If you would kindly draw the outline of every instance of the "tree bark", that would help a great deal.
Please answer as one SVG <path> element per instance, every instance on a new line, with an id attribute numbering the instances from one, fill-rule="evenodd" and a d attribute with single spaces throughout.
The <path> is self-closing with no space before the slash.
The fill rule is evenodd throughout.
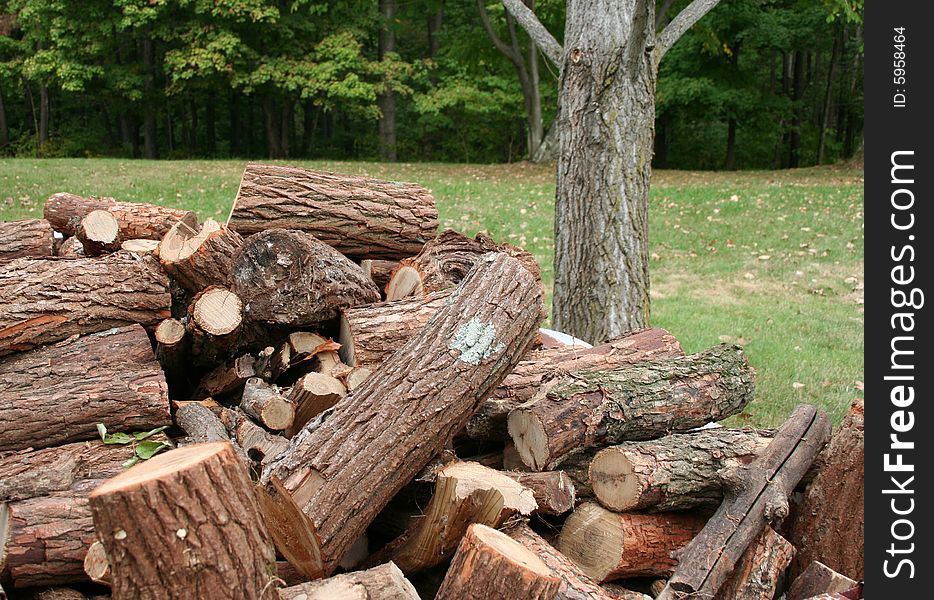
<path id="1" fill-rule="evenodd" d="M 556 597 L 562 581 L 538 556 L 521 544 L 498 531 L 482 525 L 476 524 L 470 526 L 460 545 L 435 600 L 480 600 L 488 598 L 521 598 L 525 600 L 550 600 Z"/>
<path id="2" fill-rule="evenodd" d="M 595 496 L 604 507 L 618 512 L 642 510 L 661 511 L 683 510 L 706 506 L 716 507 L 722 501 L 723 493 L 718 473 L 721 469 L 751 463 L 771 440 L 755 431 L 720 428 L 700 431 L 695 433 L 669 435 L 653 441 L 626 443 L 604 449 L 597 453 L 590 465 L 589 476 Z"/>
<path id="3" fill-rule="evenodd" d="M 805 55 L 804 51 L 799 50 L 794 52 L 794 62 L 791 100 L 793 104 L 791 129 L 789 135 L 788 160 L 788 168 L 798 168 L 800 164 L 801 132 L 802 125 L 803 101 L 805 82 Z"/>
<path id="4" fill-rule="evenodd" d="M 275 553 L 245 469 L 227 442 L 189 446 L 159 455 L 110 480 L 92 493 L 89 498 L 98 537 L 105 547 L 112 570 L 114 598 L 271 598 L 275 593 Z M 163 498 L 174 499 L 169 504 Z"/>
<path id="5" fill-rule="evenodd" d="M 66 236 L 74 235 L 77 226 L 86 215 L 95 210 L 107 210 L 117 219 L 119 226 L 119 235 L 121 239 L 153 239 L 160 240 L 176 223 L 183 222 L 192 228 L 197 228 L 197 215 L 192 211 L 165 207 L 142 203 L 118 202 L 112 198 L 102 197 L 83 197 L 61 191 L 49 197 L 44 206 L 44 218 L 49 221 L 53 228 Z"/>
<path id="6" fill-rule="evenodd" d="M 14 221 L 0 222 L 0 261 L 9 260 L 25 257 L 53 256 L 54 237 L 51 225 L 44 219 L 24 219 Z"/>
<path id="7" fill-rule="evenodd" d="M 788 515 L 787 499 L 830 437 L 830 423 L 826 415 L 809 405 L 799 405 L 778 432 L 773 440 L 754 462 L 747 466 L 725 471 L 722 476 L 727 484 L 724 501 L 702 531 L 683 551 L 679 566 L 658 598 L 662 600 L 701 596 L 714 597 L 746 550 L 761 532 L 765 525 L 779 522 Z"/>
<path id="8" fill-rule="evenodd" d="M 46 83 L 40 83 L 39 87 L 40 97 L 39 135 L 39 143 L 40 149 L 47 144 L 49 140 L 50 122 L 50 105 L 49 88 Z"/>
<path id="9" fill-rule="evenodd" d="M 263 97 L 262 106 L 264 117 L 264 125 L 267 147 L 267 157 L 271 159 L 281 158 L 282 154 L 280 138 L 279 137 L 280 131 L 279 114 L 277 110 L 277 104 L 272 96 L 268 94 Z"/>
<path id="10" fill-rule="evenodd" d="M 378 97 L 378 104 L 380 112 L 379 127 L 379 146 L 380 160 L 386 162 L 395 162 L 397 158 L 396 147 L 396 99 L 391 80 L 384 77 L 383 90 Z M 382 19 L 379 35 L 378 57 L 381 62 L 386 60 L 386 53 L 395 53 L 395 37 L 394 24 L 395 0 L 379 0 L 379 8 Z"/>
<path id="11" fill-rule="evenodd" d="M 435 237 L 438 224 L 438 215 L 434 199 L 428 190 L 419 185 L 385 181 L 369 178 L 271 165 L 247 164 L 228 226 L 244 235 L 274 228 L 297 229 L 308 232 L 350 258 L 373 258 L 396 260 L 416 255 L 426 242 Z"/>
<path id="12" fill-rule="evenodd" d="M 192 396 L 196 398 L 218 397 L 227 395 L 235 392 L 242 387 L 249 378 L 256 376 L 255 369 L 255 359 L 246 353 L 219 366 L 203 377 Z"/>
<path id="13" fill-rule="evenodd" d="M 361 268 L 364 272 L 377 286 L 381 291 L 384 290 L 389 281 L 394 270 L 399 267 L 399 262 L 386 260 L 374 259 L 365 259 L 360 261 Z"/>
<path id="14" fill-rule="evenodd" d="M 310 578 L 332 572 L 337 562 L 391 498 L 434 457 L 515 364 L 531 344 L 541 316 L 542 296 L 530 274 L 514 259 L 500 253 L 479 263 L 452 295 L 453 301 L 438 311 L 418 335 L 408 341 L 361 386 L 309 424 L 292 441 L 290 449 L 263 473 L 263 496 L 280 551 Z M 285 542 L 282 531 L 295 531 L 297 518 L 309 538 Z"/>
<path id="15" fill-rule="evenodd" d="M 832 109 L 833 89 L 843 39 L 842 28 L 839 32 L 834 34 L 831 55 L 829 63 L 826 86 L 820 116 L 818 145 L 817 148 L 817 165 L 824 165 L 826 146 L 827 132 Z"/>
<path id="16" fill-rule="evenodd" d="M 210 99 L 206 103 L 205 107 L 206 143 L 205 147 L 208 155 L 212 157 L 216 154 L 216 134 L 215 127 L 216 121 L 214 100 Z"/>
<path id="17" fill-rule="evenodd" d="M 4 148 L 9 142 L 9 131 L 6 116 L 6 109 L 4 103 L 2 89 L 0 89 L 0 149 Z"/>
<path id="18" fill-rule="evenodd" d="M 278 323 L 295 327 L 314 324 L 336 317 L 339 310 L 379 301 L 379 291 L 357 265 L 311 235 L 300 231 L 271 229 L 252 236 L 233 254 L 230 275 L 231 287 L 244 301 L 246 318 L 252 321 Z"/>
<path id="19" fill-rule="evenodd" d="M 0 451 L 38 448 L 97 437 L 97 423 L 103 423 L 112 431 L 145 429 L 171 424 L 166 383 L 144 330 L 138 324 L 84 336 L 9 357 L 0 360 L 0 445 Z"/>
<path id="20" fill-rule="evenodd" d="M 151 102 L 154 101 L 155 89 L 155 69 L 154 42 L 150 34 L 145 34 L 142 40 L 142 57 L 144 68 L 144 89 Z M 156 135 L 156 118 L 157 112 L 151 108 L 144 112 L 144 159 L 156 159 L 158 154 Z"/>
<path id="21" fill-rule="evenodd" d="M 229 110 L 230 132 L 229 152 L 232 157 L 240 156 L 242 149 L 242 122 L 240 100 L 240 93 L 235 90 L 231 90 L 229 96 Z"/>
<path id="22" fill-rule="evenodd" d="M 292 387 L 288 398 L 295 405 L 295 415 L 292 425 L 286 429 L 285 436 L 291 438 L 296 434 L 311 420 L 334 405 L 347 395 L 347 390 L 340 380 L 330 375 L 311 371 L 298 380 Z"/>
<path id="23" fill-rule="evenodd" d="M 553 469 L 569 452 L 629 440 L 650 439 L 663 436 L 673 431 L 686 431 L 740 412 L 752 398 L 754 390 L 754 373 L 739 347 L 724 344 L 690 356 L 639 363 L 609 371 L 581 372 L 554 380 L 532 400 L 510 412 L 508 420 L 509 432 L 525 464 L 536 470 Z"/>
<path id="24" fill-rule="evenodd" d="M 278 590 L 278 599 L 283 600 L 331 600 L 335 599 L 386 600 L 420 600 L 416 590 L 394 563 L 390 562 L 364 571 L 357 571 L 339 575 L 323 580 L 301 584 Z"/>
<path id="25" fill-rule="evenodd" d="M 280 393 L 278 387 L 268 384 L 259 378 L 251 378 L 246 381 L 240 406 L 243 411 L 270 430 L 281 431 L 292 427 L 296 414 L 295 407 L 291 401 Z"/>
<path id="26" fill-rule="evenodd" d="M 526 488 L 530 489 L 538 506 L 533 513 L 537 514 L 559 516 L 574 509 L 576 498 L 576 492 L 574 484 L 570 477 L 563 472 L 559 471 L 533 472 L 504 472 L 507 476 L 513 479 Z"/>
<path id="27" fill-rule="evenodd" d="M 736 148 L 736 138 L 737 122 L 735 118 L 731 116 L 728 120 L 727 147 L 724 165 L 725 170 L 735 170 Z"/>
<path id="28" fill-rule="evenodd" d="M 270 463 L 286 450 L 289 446 L 288 440 L 280 436 L 272 434 L 257 425 L 239 409 L 224 409 L 220 411 L 219 418 L 238 445 L 246 451 L 249 458 L 264 466 Z"/>
<path id="29" fill-rule="evenodd" d="M 201 226 L 200 231 L 184 222 L 177 222 L 166 234 L 159 245 L 159 258 L 164 270 L 190 292 L 197 293 L 211 285 L 220 285 L 226 283 L 231 270 L 233 256 L 238 248 L 243 245 L 243 239 L 238 233 L 219 224 L 212 219 L 207 219 Z"/>
<path id="30" fill-rule="evenodd" d="M 77 258 L 84 257 L 84 248 L 80 241 L 75 236 L 70 236 L 63 240 L 56 254 L 58 257 L 65 258 Z"/>
<path id="31" fill-rule="evenodd" d="M 731 576 L 718 593 L 717 599 L 728 600 L 772 600 L 776 595 L 783 574 L 791 562 L 795 552 L 795 547 L 767 525 L 757 539 L 749 546 L 736 566 Z"/>

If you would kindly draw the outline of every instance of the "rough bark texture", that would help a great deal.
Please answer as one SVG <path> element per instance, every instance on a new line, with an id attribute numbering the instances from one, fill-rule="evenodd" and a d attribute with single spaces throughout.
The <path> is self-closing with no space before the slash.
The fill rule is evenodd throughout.
<path id="1" fill-rule="evenodd" d="M 726 467 L 734 467 L 752 462 L 771 440 L 755 431 L 718 428 L 691 433 L 670 435 L 653 441 L 629 442 L 601 450 L 595 456 L 589 468 L 589 476 L 596 498 L 608 509 L 620 512 L 650 509 L 654 511 L 685 510 L 700 506 L 716 506 L 722 501 L 723 493 L 718 471 Z"/>
<path id="2" fill-rule="evenodd" d="M 684 431 L 739 413 L 752 398 L 754 391 L 754 373 L 741 349 L 735 346 L 721 345 L 690 356 L 639 363 L 609 371 L 579 372 L 554 380 L 533 399 L 512 411 L 508 418 L 509 432 L 524 462 L 535 470 L 553 469 L 569 453 L 575 450 L 628 440 L 651 439 L 675 431 Z"/>
<path id="3" fill-rule="evenodd" d="M 394 563 L 390 562 L 367 570 L 337 575 L 328 579 L 305 583 L 278 590 L 278 598 L 282 600 L 420 600 L 416 590 Z"/>
<path id="4" fill-rule="evenodd" d="M 74 259 L 64 260 L 23 258 L 6 263 L 0 273 L 0 356 L 63 340 L 77 334 L 87 334 L 133 323 L 153 325 L 170 316 L 171 297 L 168 291 L 168 277 L 150 260 L 119 253 L 99 259 Z"/>
<path id="5" fill-rule="evenodd" d="M 788 515 L 787 499 L 830 437 L 831 426 L 828 418 L 811 405 L 800 405 L 779 430 L 773 440 L 754 462 L 749 465 L 725 471 L 722 476 L 727 486 L 723 503 L 701 532 L 685 549 L 678 568 L 659 597 L 660 600 L 702 596 L 713 597 L 727 579 L 747 548 L 757 537 L 766 524 L 776 524 Z"/>
<path id="6" fill-rule="evenodd" d="M 53 230 L 49 222 L 44 219 L 25 219 L 0 223 L 0 261 L 26 257 L 33 257 L 52 256 L 54 244 Z"/>
<path id="7" fill-rule="evenodd" d="M 277 378 L 286 371 L 290 365 L 291 359 L 291 346 L 287 341 L 276 347 L 268 346 L 258 353 L 254 368 L 257 376 L 270 383 L 275 382 Z"/>
<path id="8" fill-rule="evenodd" d="M 433 458 L 509 371 L 532 343 L 541 317 L 542 295 L 531 276 L 517 260 L 502 254 L 490 255 L 478 264 L 424 328 L 379 367 L 365 383 L 312 422 L 293 438 L 289 451 L 263 472 L 267 503 L 283 502 L 286 508 L 293 506 L 288 497 L 307 515 L 307 528 L 319 557 L 304 566 L 309 577 L 332 572 L 340 558 L 389 500 Z M 292 560 L 295 550 L 277 538 L 280 551 Z M 294 518 L 287 518 L 281 528 L 295 529 Z"/>
<path id="9" fill-rule="evenodd" d="M 98 437 L 97 424 L 104 423 L 110 431 L 140 430 L 171 424 L 170 409 L 165 378 L 154 356 L 145 330 L 139 324 L 84 336 L 9 357 L 0 360 L 0 451 L 39 448 Z"/>
<path id="10" fill-rule="evenodd" d="M 231 443 L 239 458 L 246 464 L 250 464 L 250 459 L 242 447 L 234 440 L 230 440 L 230 434 L 225 425 L 212 409 L 199 402 L 187 402 L 176 411 L 175 418 L 176 424 L 185 432 L 186 436 L 179 446 L 217 442 L 227 442 Z M 218 404 L 217 412 L 223 411 Z"/>
<path id="11" fill-rule="evenodd" d="M 252 356 L 247 354 L 228 361 L 224 364 L 218 366 L 204 377 L 193 394 L 194 398 L 204 398 L 228 395 L 243 387 L 246 381 L 256 375 L 254 370 L 255 360 Z"/>
<path id="12" fill-rule="evenodd" d="M 384 290 L 390 279 L 393 271 L 399 266 L 399 262 L 395 261 L 376 259 L 365 259 L 360 261 L 360 265 L 365 275 L 369 277 L 380 290 Z"/>
<path id="13" fill-rule="evenodd" d="M 260 514 L 247 472 L 228 442 L 195 445 L 165 453 L 140 464 L 96 489 L 90 496 L 95 529 L 109 556 L 112 572 L 113 598 L 177 598 L 182 599 L 230 597 L 245 598 L 272 598 L 275 594 L 275 554 L 271 540 Z"/>
<path id="14" fill-rule="evenodd" d="M 429 191 L 419 185 L 281 166 L 250 164 L 245 169 L 236 201 L 228 225 L 241 234 L 246 235 L 273 228 L 302 230 L 311 233 L 343 254 L 353 258 L 400 259 L 416 255 L 427 241 L 435 237 L 438 224 L 438 215 L 434 200 Z"/>
<path id="15" fill-rule="evenodd" d="M 180 222 L 173 226 L 161 241 L 159 247 L 159 258 L 164 270 L 189 291 L 197 293 L 209 286 L 226 284 L 231 270 L 232 260 L 235 252 L 243 243 L 243 239 L 237 232 L 219 224 L 212 219 L 207 219 L 201 226 L 200 230 L 190 227 L 186 222 Z"/>
<path id="16" fill-rule="evenodd" d="M 192 211 L 165 207 L 142 203 L 118 202 L 112 198 L 100 197 L 83 197 L 68 193 L 62 192 L 51 195 L 44 205 L 44 216 L 55 230 L 67 236 L 74 235 L 77 226 L 88 213 L 95 210 L 107 210 L 116 217 L 119 225 L 119 238 L 124 239 L 161 239 L 175 223 L 183 220 L 193 227 L 197 226 L 197 215 Z"/>
<path id="17" fill-rule="evenodd" d="M 286 324 L 293 327 L 314 324 L 337 316 L 338 310 L 379 301 L 379 290 L 363 273 L 360 267 L 311 235 L 300 231 L 274 229 L 250 236 L 234 255 L 230 279 L 232 288 L 244 301 L 246 318 L 253 321 Z"/>
<path id="18" fill-rule="evenodd" d="M 793 576 L 815 559 L 853 579 L 861 581 L 864 577 L 864 418 L 863 399 L 855 401 L 818 461 L 820 466 L 817 476 L 806 488 L 803 501 L 796 507 L 790 529 L 790 540 L 800 550 L 792 566 Z"/>
<path id="19" fill-rule="evenodd" d="M 221 421 L 239 446 L 244 449 L 249 457 L 263 465 L 269 464 L 289 447 L 289 441 L 283 437 L 272 434 L 256 424 L 239 410 L 233 409 L 222 409 L 219 416 Z"/>
<path id="20" fill-rule="evenodd" d="M 558 374 L 586 371 L 608 370 L 646 360 L 683 356 L 683 350 L 676 338 L 665 330 L 657 327 L 638 331 L 631 334 L 591 348 L 565 346 L 532 351 L 523 359 L 471 418 L 466 429 L 467 437 L 481 441 L 496 441 L 508 439 L 507 426 L 507 416 L 510 411 L 533 398 L 541 389 L 543 384 Z"/>
<path id="21" fill-rule="evenodd" d="M 596 581 L 601 582 L 630 577 L 667 576 L 674 570 L 678 563 L 672 554 L 684 547 L 704 526 L 703 519 L 689 513 L 659 513 L 655 514 L 615 513 L 607 510 L 594 503 L 582 503 L 567 519 L 557 541 L 557 548 L 571 560 L 585 573 Z"/>
<path id="22" fill-rule="evenodd" d="M 487 233 L 479 233 L 472 239 L 447 228 L 436 238 L 428 242 L 415 257 L 402 260 L 385 288 L 388 302 L 411 296 L 423 296 L 433 292 L 442 291 L 455 286 L 460 283 L 476 262 L 485 254 L 491 252 L 502 252 L 519 259 L 541 285 L 541 276 L 540 269 L 535 259 L 529 252 L 509 244 L 497 244 Z"/>
<path id="23" fill-rule="evenodd" d="M 753 543 L 747 549 L 742 558 L 737 564 L 731 576 L 718 593 L 717 598 L 724 600 L 771 600 L 775 597 L 783 574 L 791 562 L 795 554 L 795 547 L 771 528 L 767 526 Z"/>
<path id="24" fill-rule="evenodd" d="M 504 474 L 531 490 L 538 506 L 534 512 L 538 514 L 553 515 L 561 515 L 568 512 L 574 508 L 576 497 L 575 487 L 571 478 L 562 471 L 549 471 L 545 472 L 526 473 L 518 472 L 508 472 Z"/>
<path id="25" fill-rule="evenodd" d="M 156 344 L 155 355 L 165 374 L 171 397 L 180 397 L 180 391 L 188 388 L 188 377 L 190 369 L 190 360 L 191 340 L 183 323 L 176 319 L 170 318 L 162 321 L 155 329 L 154 336 Z"/>
<path id="26" fill-rule="evenodd" d="M 817 561 L 812 561 L 793 582 L 787 594 L 787 600 L 804 600 L 822 594 L 844 593 L 858 586 L 857 582 L 835 571 L 829 567 Z"/>
<path id="27" fill-rule="evenodd" d="M 77 258 L 84 257 L 84 248 L 80 241 L 75 236 L 71 236 L 64 239 L 56 254 L 58 256 L 64 258 Z"/>
<path id="28" fill-rule="evenodd" d="M 561 579 L 535 554 L 519 543 L 498 531 L 479 524 L 471 525 L 461 543 L 436 596 L 436 600 L 484 600 L 491 598 L 534 600 L 552 600 L 560 590 Z"/>

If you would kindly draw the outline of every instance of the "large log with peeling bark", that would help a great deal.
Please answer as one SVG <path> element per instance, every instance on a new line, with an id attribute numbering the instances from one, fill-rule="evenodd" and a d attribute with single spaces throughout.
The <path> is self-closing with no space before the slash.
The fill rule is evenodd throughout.
<path id="1" fill-rule="evenodd" d="M 296 585 L 278 590 L 278 599 L 286 600 L 419 600 L 418 593 L 395 564 L 389 562 L 370 569 L 337 575 L 327 579 Z"/>
<path id="2" fill-rule="evenodd" d="M 659 600 L 672 600 L 697 596 L 714 597 L 727 579 L 747 548 L 758 536 L 766 524 L 776 524 L 788 515 L 788 497 L 810 466 L 830 437 L 831 425 L 826 415 L 810 405 L 799 405 L 778 431 L 770 444 L 755 461 L 748 465 L 725 470 L 722 475 L 726 485 L 723 503 L 701 532 L 685 548 L 677 569 L 660 595 Z"/>
<path id="3" fill-rule="evenodd" d="M 168 291 L 168 278 L 153 260 L 120 253 L 98 259 L 46 259 L 24 258 L 5 263 L 0 272 L 0 356 L 63 340 L 75 335 L 92 333 L 133 323 L 153 325 L 170 316 L 171 297 Z"/>
<path id="4" fill-rule="evenodd" d="M 399 265 L 393 272 L 385 288 L 387 301 L 391 301 L 413 296 L 419 297 L 456 286 L 482 256 L 490 252 L 501 252 L 517 258 L 536 278 L 538 285 L 542 285 L 540 269 L 535 259 L 528 251 L 509 244 L 497 244 L 487 233 L 479 233 L 472 239 L 450 229 L 446 229 L 434 239 L 428 242 L 416 256 L 402 260 Z"/>
<path id="5" fill-rule="evenodd" d="M 686 431 L 740 412 L 754 395 L 754 373 L 741 349 L 735 346 L 721 345 L 690 356 L 642 362 L 608 371 L 589 371 L 573 373 L 550 382 L 536 397 L 510 412 L 508 419 L 508 430 L 524 463 L 535 470 L 553 469 L 566 455 L 576 450 L 629 440 L 653 439 L 675 431 Z"/>
<path id="6" fill-rule="evenodd" d="M 199 229 L 191 227 L 187 222 L 176 223 L 161 240 L 158 250 L 160 262 L 165 270 L 170 275 L 181 285 L 192 293 L 196 293 L 212 285 L 222 285 L 226 283 L 230 274 L 233 257 L 236 251 L 243 243 L 243 238 L 236 232 L 218 223 L 212 219 L 207 219 Z"/>
<path id="7" fill-rule="evenodd" d="M 453 300 L 435 314 L 428 324 L 376 370 L 362 385 L 306 426 L 292 441 L 290 449 L 263 472 L 263 494 L 266 512 L 281 552 L 310 578 L 333 572 L 337 562 L 391 498 L 440 452 L 446 441 L 462 428 L 473 411 L 501 381 L 533 342 L 543 308 L 541 291 L 519 261 L 502 254 L 491 254 L 478 264 L 452 295 Z M 303 523 L 305 535 L 298 538 L 296 522 Z"/>
<path id="8" fill-rule="evenodd" d="M 97 424 L 102 422 L 112 431 L 148 429 L 171 423 L 166 381 L 152 350 L 147 334 L 140 325 L 131 325 L 85 336 L 0 359 L 0 451 L 39 448 L 98 437 Z"/>
<path id="9" fill-rule="evenodd" d="M 0 222 L 0 261 L 28 257 L 46 257 L 54 255 L 54 236 L 52 226 L 44 219 L 24 219 L 22 220 Z"/>
<path id="10" fill-rule="evenodd" d="M 274 165 L 248 164 L 244 171 L 237 197 L 227 225 L 244 236 L 268 229 L 295 229 L 308 232 L 350 258 L 399 259 L 416 255 L 426 242 L 435 237 L 438 224 L 438 215 L 434 199 L 428 190 L 418 184 L 386 181 L 371 178 Z"/>
<path id="11" fill-rule="evenodd" d="M 647 514 L 610 512 L 597 504 L 588 502 L 580 505 L 567 519 L 557 541 L 557 548 L 595 581 L 602 582 L 631 577 L 666 576 L 672 573 L 679 562 L 672 555 L 685 546 L 704 527 L 704 519 L 690 513 L 663 513 Z"/>
<path id="12" fill-rule="evenodd" d="M 481 600 L 489 598 L 536 600 L 550 600 L 556 597 L 561 585 L 561 579 L 533 552 L 501 532 L 479 524 L 471 525 L 459 546 L 435 600 Z"/>
<path id="13" fill-rule="evenodd" d="M 716 597 L 720 600 L 771 600 L 775 598 L 784 573 L 790 564 L 795 553 L 795 547 L 787 540 L 774 531 L 771 527 L 767 526 L 758 537 L 747 549 L 738 563 L 729 579 L 721 588 Z"/>
<path id="14" fill-rule="evenodd" d="M 234 255 L 231 266 L 230 281 L 232 290 L 244 301 L 246 318 L 252 321 L 284 324 L 294 327 L 314 324 L 336 317 L 339 310 L 378 301 L 380 296 L 375 284 L 365 276 L 359 266 L 308 233 L 292 230 L 270 229 L 249 237 Z"/>
<path id="15" fill-rule="evenodd" d="M 64 192 L 51 195 L 46 201 L 44 207 L 44 218 L 49 221 L 53 228 L 67 237 L 73 235 L 82 219 L 94 210 L 108 211 L 117 219 L 120 239 L 161 239 L 176 222 L 185 221 L 192 227 L 197 226 L 197 215 L 193 211 L 159 206 L 143 203 L 120 202 L 108 197 L 84 197 Z"/>
<path id="16" fill-rule="evenodd" d="M 210 599 L 222 597 L 257 599 L 270 597 L 274 588 L 275 552 L 258 507 L 247 471 L 228 442 L 187 446 L 159 455 L 134 467 L 97 488 L 89 497 L 96 531 L 110 561 L 113 597 L 117 600 L 135 598 Z"/>
<path id="17" fill-rule="evenodd" d="M 618 512 L 641 510 L 661 511 L 684 510 L 702 506 L 716 507 L 722 499 L 722 485 L 717 472 L 726 467 L 734 467 L 752 462 L 771 440 L 767 437 L 753 430 L 714 428 L 691 433 L 670 435 L 655 440 L 625 443 L 603 449 L 596 454 L 589 468 L 589 477 L 595 496 L 603 506 Z"/>

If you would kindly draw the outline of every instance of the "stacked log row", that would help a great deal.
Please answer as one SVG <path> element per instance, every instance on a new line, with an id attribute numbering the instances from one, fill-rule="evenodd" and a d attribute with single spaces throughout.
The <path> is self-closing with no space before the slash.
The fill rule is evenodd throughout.
<path id="1" fill-rule="evenodd" d="M 197 225 L 197 215 L 192 211 L 165 207 L 142 203 L 121 202 L 109 197 L 85 197 L 63 192 L 54 194 L 47 199 L 44 206 L 44 217 L 55 230 L 67 236 L 74 235 L 83 219 L 90 213 L 97 210 L 109 212 L 118 222 L 118 235 L 121 240 L 140 239 L 161 239 L 177 222 L 184 221 L 193 227 Z"/>
<path id="2" fill-rule="evenodd" d="M 44 219 L 26 219 L 16 221 L 0 222 L 0 261 L 26 257 L 46 257 L 54 255 L 55 243 L 53 230 L 49 222 Z"/>

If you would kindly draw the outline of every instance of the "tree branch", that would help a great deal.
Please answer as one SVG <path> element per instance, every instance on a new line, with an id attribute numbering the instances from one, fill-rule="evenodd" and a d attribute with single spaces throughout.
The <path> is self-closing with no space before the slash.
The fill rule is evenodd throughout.
<path id="1" fill-rule="evenodd" d="M 532 11 L 520 0 L 502 0 L 503 4 L 509 12 L 522 27 L 550 61 L 560 69 L 563 63 L 563 48 L 541 23 Z"/>
<path id="2" fill-rule="evenodd" d="M 673 19 L 657 37 L 655 51 L 655 64 L 659 63 L 664 55 L 687 30 L 718 4 L 719 0 L 694 0 Z"/>
<path id="3" fill-rule="evenodd" d="M 484 0 L 477 0 L 477 4 L 480 15 L 482 25 L 488 36 L 499 51 L 510 59 L 515 64 L 521 63 L 521 56 L 513 52 L 514 49 L 501 40 L 493 28 L 491 24 L 484 4 Z"/>
<path id="4" fill-rule="evenodd" d="M 664 0 L 663 4 L 658 10 L 656 16 L 655 23 L 655 27 L 656 31 L 660 29 L 662 24 L 667 22 L 667 14 L 673 4 L 674 0 Z"/>

